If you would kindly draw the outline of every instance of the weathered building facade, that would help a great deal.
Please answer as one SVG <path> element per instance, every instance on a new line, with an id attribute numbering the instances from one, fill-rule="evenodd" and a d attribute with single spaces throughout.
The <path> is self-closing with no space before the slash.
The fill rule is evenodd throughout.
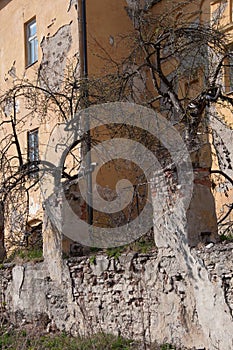
<path id="1" fill-rule="evenodd" d="M 70 110 L 63 110 L 60 116 L 50 105 L 44 115 L 43 106 L 40 101 L 40 93 L 54 95 L 53 104 L 61 90 L 68 94 L 64 82 L 66 75 L 74 75 L 78 85 L 79 77 L 83 76 L 84 65 L 88 65 L 89 76 L 102 74 L 104 63 L 102 59 L 96 55 L 96 47 L 104 46 L 116 59 L 120 59 L 122 50 L 113 44 L 115 36 L 127 32 L 131 23 L 124 9 L 124 2 L 115 2 L 110 4 L 107 0 L 100 8 L 94 1 L 88 3 L 86 7 L 88 20 L 87 29 L 87 38 L 88 48 L 87 63 L 83 58 L 83 18 L 81 2 L 66 1 L 54 2 L 1 1 L 1 66 L 0 74 L 1 90 L 3 94 L 14 88 L 14 106 L 12 102 L 12 94 L 2 99 L 2 120 L 8 119 L 10 126 L 3 124 L 2 135 L 12 134 L 12 115 L 15 117 L 14 127 L 17 135 L 17 148 L 14 141 L 7 142 L 1 147 L 9 149 L 8 155 L 9 159 L 18 158 L 10 167 L 19 167 L 19 157 L 23 163 L 38 161 L 43 156 L 51 133 L 56 124 L 65 122 L 74 116 Z M 41 205 L 43 200 L 38 187 L 33 185 L 21 211 L 28 210 L 28 225 L 33 227 L 40 224 L 43 214 Z M 33 99 L 33 86 L 37 86 L 37 91 L 34 96 L 34 106 L 29 106 L 25 101 L 27 97 L 23 85 L 27 86 L 30 96 L 29 101 Z M 22 227 L 17 233 L 17 227 L 13 227 L 13 236 L 19 236 L 18 243 L 22 242 Z M 36 175 L 32 175 L 28 182 L 33 184 Z M 17 206 L 13 209 L 16 213 L 14 221 L 18 220 Z M 56 107 L 62 109 L 60 100 Z M 14 30 L 9 31 L 9 22 Z M 121 18 L 121 28 L 118 27 Z M 100 21 L 105 18 L 101 26 Z M 12 222 L 7 225 L 12 227 Z M 26 199 L 21 197 L 22 202 Z"/>
<path id="2" fill-rule="evenodd" d="M 193 1 L 185 3 L 179 1 L 71 0 L 0 0 L 0 43 L 1 139 L 0 146 L 1 196 L 0 239 L 12 240 L 12 244 L 25 245 L 25 238 L 43 222 L 44 261 L 35 264 L 3 265 L 0 274 L 1 291 L 0 300 L 3 309 L 15 323 L 45 319 L 48 332 L 55 328 L 76 335 L 87 335 L 97 331 L 111 332 L 142 341 L 146 350 L 152 342 L 167 342 L 190 349 L 232 349 L 233 271 L 231 260 L 232 244 L 213 244 L 218 239 L 215 204 L 211 190 L 210 170 L 219 166 L 232 178 L 231 160 L 232 116 L 230 105 L 231 90 L 230 65 L 219 66 L 218 81 L 211 80 L 211 67 L 216 68 L 224 55 L 225 46 L 221 44 L 221 32 L 212 32 L 211 18 L 219 19 L 221 28 L 231 34 L 232 16 L 231 1 Z M 58 132 L 69 129 L 78 114 L 91 104 L 98 104 L 100 111 L 104 102 L 141 103 L 150 109 L 138 128 L 117 129 L 116 120 L 123 120 L 119 111 L 112 129 L 102 125 L 91 133 L 92 146 L 116 136 L 123 145 L 122 136 L 150 148 L 162 166 L 162 172 L 154 172 L 149 181 L 151 197 L 147 196 L 147 187 L 141 188 L 145 179 L 132 162 L 108 163 L 100 170 L 97 183 L 104 198 L 113 203 L 117 194 L 115 183 L 125 175 L 132 181 L 134 192 L 131 214 L 134 218 L 145 203 L 141 198 L 150 199 L 153 204 L 155 248 L 149 253 L 141 254 L 129 252 L 118 257 L 108 257 L 102 252 L 92 256 L 64 258 L 62 251 L 70 252 L 71 237 L 62 237 L 62 232 L 51 226 L 51 218 L 43 214 L 42 205 L 43 200 L 37 180 L 45 173 L 51 173 L 65 186 L 65 198 L 83 221 L 90 220 L 85 200 L 80 198 L 78 175 L 102 160 L 92 156 L 91 164 L 79 164 L 84 152 L 79 132 L 82 128 L 77 123 L 77 147 L 65 165 L 59 162 L 57 149 L 64 150 L 68 145 L 60 133 L 52 134 L 58 125 Z M 51 212 L 59 223 L 70 226 L 73 217 L 63 207 L 59 197 L 48 196 Z M 149 119 L 155 110 L 166 116 L 169 127 L 159 135 L 159 127 L 155 138 L 144 131 L 152 126 Z M 184 153 L 182 146 L 189 151 L 192 176 L 181 183 L 176 179 Z M 174 166 L 167 152 L 175 143 L 166 143 L 171 135 L 183 142 Z M 123 225 L 129 219 L 124 211 L 114 217 L 117 230 L 116 239 L 120 236 Z M 54 175 L 51 163 L 62 167 L 62 180 Z M 94 211 L 93 220 L 101 219 L 104 228 L 110 216 L 101 217 Z M 210 145 L 212 138 L 215 149 L 215 161 Z M 0 250 L 0 259 L 4 256 L 3 243 Z M 187 193 L 192 195 L 191 202 L 187 204 Z M 140 192 L 134 180 L 139 177 Z M 47 182 L 43 181 L 43 192 L 47 190 Z M 233 192 L 227 191 L 229 203 Z M 83 8 L 86 4 L 86 24 Z M 232 58 L 228 53 L 224 62 Z M 210 124 L 215 131 L 211 133 Z M 220 122 L 226 118 L 227 123 Z"/>
<path id="3" fill-rule="evenodd" d="M 169 2 L 159 1 L 101 1 L 101 5 L 95 1 L 61 1 L 38 1 L 2 0 L 0 4 L 0 19 L 1 23 L 0 36 L 1 59 L 0 80 L 1 91 L 4 96 L 2 116 L 3 126 L 2 135 L 12 134 L 12 126 L 17 133 L 17 143 L 14 133 L 10 140 L 3 135 L 3 150 L 12 158 L 8 170 L 29 163 L 36 164 L 45 152 L 51 133 L 56 125 L 71 119 L 79 109 L 87 106 L 83 93 L 86 88 L 83 79 L 87 73 L 90 80 L 88 103 L 98 103 L 118 100 L 117 92 L 122 89 L 123 75 L 134 75 L 140 65 L 141 56 L 132 59 L 132 47 L 138 43 L 132 32 L 140 32 L 139 14 L 144 13 L 146 18 L 160 16 L 166 12 L 167 20 L 158 22 L 159 33 L 168 28 L 170 6 Z M 166 85 L 173 85 L 173 94 L 178 101 L 188 100 L 186 107 L 190 114 L 192 100 L 197 92 L 204 90 L 203 64 L 199 56 L 207 54 L 202 52 L 197 57 L 197 62 L 190 62 L 192 54 L 179 62 L 174 54 L 163 60 L 162 68 L 167 77 L 167 81 L 158 76 L 159 86 L 155 95 L 151 63 L 132 83 L 134 88 L 127 87 L 123 95 L 119 95 L 119 100 L 148 104 L 148 99 L 152 100 L 151 106 L 170 118 L 171 123 L 179 130 L 178 122 L 181 110 L 176 111 L 169 106 L 163 94 L 170 96 Z M 212 161 L 207 130 L 205 124 L 197 133 L 202 134 L 200 146 L 190 152 L 194 170 L 194 188 L 192 200 L 187 214 L 190 245 L 195 245 L 202 240 L 217 240 L 217 227 L 214 203 L 210 188 L 211 184 L 209 177 Z M 13 227 L 14 237 L 18 235 L 20 243 L 22 239 L 22 228 L 14 223 L 25 217 L 28 227 L 24 226 L 25 234 L 43 221 L 42 198 L 38 187 L 23 184 L 26 188 L 27 196 L 18 199 L 23 204 L 22 209 L 17 205 L 12 209 L 12 197 L 8 210 L 16 213 L 7 225 Z M 172 6 L 171 15 L 177 14 L 171 27 L 176 30 L 181 24 L 178 19 L 183 16 L 191 23 L 205 23 L 211 21 L 211 12 L 216 11 L 217 2 L 202 1 L 194 1 L 182 7 L 178 0 Z M 110 191 L 104 196 L 114 197 L 116 182 L 120 178 L 115 165 L 99 172 L 99 185 Z M 100 82 L 102 76 L 106 78 L 110 87 L 106 88 L 106 83 Z M 85 217 L 86 206 L 81 203 L 82 209 L 81 216 Z M 170 48 L 164 44 L 163 55 L 169 52 Z M 84 23 L 83 3 L 86 7 L 86 23 Z M 98 142 L 105 137 L 103 132 L 96 138 Z M 64 242 L 65 249 L 69 250 L 69 240 Z M 118 70 L 122 80 L 115 78 Z M 6 182 L 11 189 L 11 182 L 3 181 L 3 188 Z M 35 182 L 34 174 L 28 182 Z M 10 90 L 9 98 L 3 94 Z M 87 30 L 86 37 L 83 33 L 85 26 Z M 134 208 L 139 197 L 135 197 Z M 128 171 L 120 170 L 121 174 Z M 98 93 L 102 88 L 104 93 Z M 85 61 L 85 48 L 87 48 Z M 206 102 L 205 109 L 208 114 Z M 170 111 L 174 117 L 169 116 Z M 130 171 L 132 177 L 133 167 Z"/>

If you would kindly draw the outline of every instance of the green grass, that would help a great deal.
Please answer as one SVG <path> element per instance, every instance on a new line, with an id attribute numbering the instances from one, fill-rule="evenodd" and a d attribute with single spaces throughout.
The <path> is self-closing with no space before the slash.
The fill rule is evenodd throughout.
<path id="1" fill-rule="evenodd" d="M 124 251 L 125 250 L 125 246 L 121 246 L 123 247 L 108 248 L 106 252 L 108 257 L 111 258 L 118 259 Z"/>
<path id="2" fill-rule="evenodd" d="M 79 337 L 72 337 L 64 332 L 60 332 L 47 334 L 41 332 L 41 328 L 33 327 L 25 329 L 15 329 L 8 325 L 2 326 L 0 328 L 0 349 L 3 350 L 138 350 L 143 348 L 142 343 L 109 334 L 99 333 L 85 338 Z M 154 350 L 177 350 L 179 349 L 167 343 L 160 345 L 154 343 L 147 349 Z"/>
<path id="3" fill-rule="evenodd" d="M 220 240 L 221 242 L 226 241 L 233 241 L 233 235 L 231 234 L 221 234 L 220 236 Z"/>
<path id="4" fill-rule="evenodd" d="M 96 255 L 93 255 L 89 257 L 89 261 L 91 265 L 95 265 L 96 263 Z"/>
<path id="5" fill-rule="evenodd" d="M 155 244 L 154 240 L 147 240 L 143 238 L 142 238 L 137 241 L 131 244 L 132 250 L 142 254 L 146 254 L 150 252 L 155 248 Z"/>
<path id="6" fill-rule="evenodd" d="M 162 346 L 161 344 L 160 350 L 176 350 L 176 348 L 170 344 L 163 344 Z"/>
<path id="7" fill-rule="evenodd" d="M 102 333 L 93 336 L 85 339 L 83 338 L 75 338 L 62 333 L 54 335 L 38 335 L 37 333 L 31 334 L 24 330 L 19 331 L 12 331 L 3 333 L 2 331 L 0 334 L 0 349 L 3 350 L 127 350 L 134 349 L 131 347 L 132 341 L 124 338 Z"/>
<path id="8" fill-rule="evenodd" d="M 12 262 L 16 261 L 21 260 L 24 262 L 31 261 L 41 261 L 43 258 L 43 250 L 39 248 L 34 248 L 36 249 L 31 248 L 31 249 L 22 248 L 22 249 L 15 250 L 6 260 L 6 262 Z"/>
<path id="9" fill-rule="evenodd" d="M 132 252 L 136 252 L 140 254 L 146 254 L 151 252 L 156 247 L 153 239 L 147 239 L 143 237 L 140 238 L 140 239 L 128 245 L 122 246 L 120 247 L 110 248 L 106 250 L 106 253 L 109 258 L 113 258 L 117 259 L 124 253 L 126 253 L 130 251 Z"/>

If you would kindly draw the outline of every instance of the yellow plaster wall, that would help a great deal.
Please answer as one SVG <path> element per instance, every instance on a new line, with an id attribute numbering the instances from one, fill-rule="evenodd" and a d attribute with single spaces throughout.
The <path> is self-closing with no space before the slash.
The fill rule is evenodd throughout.
<path id="1" fill-rule="evenodd" d="M 122 40 L 133 28 L 132 23 L 126 12 L 125 7 L 127 5 L 125 0 L 103 0 L 99 1 L 93 0 L 86 0 L 87 12 L 87 22 L 88 44 L 88 65 L 90 75 L 96 75 L 109 73 L 105 69 L 107 62 L 100 57 L 108 58 L 111 56 L 116 61 L 120 62 L 123 57 L 127 56 L 128 49 L 127 44 L 127 40 Z"/>
<path id="2" fill-rule="evenodd" d="M 69 54 L 70 57 L 79 50 L 79 29 L 77 17 L 77 13 L 74 7 L 67 13 L 70 1 L 60 0 L 12 0 L 8 2 L 3 0 L 0 3 L 0 87 L 1 91 L 5 90 L 12 83 L 12 78 L 8 77 L 7 73 L 15 61 L 16 74 L 20 77 L 25 73 L 28 77 L 33 78 L 41 60 L 42 54 L 40 48 L 38 62 L 25 70 L 24 28 L 24 24 L 33 17 L 36 16 L 37 22 L 38 42 L 41 43 L 43 36 L 53 36 L 62 25 L 72 22 L 72 36 L 73 42 L 71 50 Z M 133 29 L 132 22 L 126 12 L 125 7 L 127 4 L 125 0 L 87 0 L 87 22 L 88 44 L 88 67 L 90 76 L 105 74 L 109 72 L 109 67 L 103 58 L 109 55 L 113 57 L 115 61 L 119 61 L 129 52 L 130 46 L 127 45 L 127 41 L 122 37 Z M 44 124 L 37 120 L 29 120 L 25 127 L 25 132 L 22 136 L 22 141 L 26 153 L 26 131 L 34 128 L 40 126 L 39 136 L 42 144 L 46 144 L 50 132 L 57 120 L 48 121 Z M 201 10 L 201 21 L 210 17 L 209 1 L 196 1 L 187 6 L 186 17 L 195 10 Z M 157 13 L 164 11 L 164 5 L 169 10 L 170 6 L 174 6 L 180 2 L 171 1 L 163 1 L 154 7 L 152 12 Z M 111 176 L 111 186 L 114 186 L 115 180 Z M 33 194 L 33 198 L 37 198 L 37 192 Z M 177 6 L 177 13 L 179 13 L 179 6 Z M 190 20 L 194 19 L 191 15 Z M 23 109 L 20 113 L 24 113 Z"/>
<path id="3" fill-rule="evenodd" d="M 212 24 L 226 34 L 227 42 L 229 46 L 233 45 L 233 0 L 217 0 L 210 3 Z M 216 110 L 219 120 L 222 120 L 223 124 L 216 120 L 212 120 L 211 127 L 213 128 L 226 144 L 227 149 L 230 153 L 229 156 L 232 162 L 233 150 L 232 146 L 233 140 L 233 109 L 231 105 L 225 102 L 216 105 Z M 229 207 L 233 202 L 233 192 L 232 185 L 223 176 L 214 174 L 212 177 L 213 185 L 213 191 L 216 202 L 216 209 L 219 220 L 227 213 Z M 228 165 L 224 168 L 219 164 L 216 149 L 212 148 L 212 162 L 213 160 L 212 168 L 218 170 L 219 168 L 225 172 L 229 176 L 233 179 L 233 171 Z M 233 97 L 233 92 L 229 91 L 229 70 L 227 67 L 222 69 L 222 73 L 221 82 L 223 90 L 227 93 L 229 97 Z M 227 221 L 233 221 L 233 211 L 226 220 Z M 220 146 L 220 157 L 224 159 L 225 155 Z M 214 19 L 217 14 L 219 15 L 218 21 L 214 20 Z M 224 233 L 224 226 L 220 231 Z M 228 63 L 227 58 L 224 63 Z"/>
<path id="4" fill-rule="evenodd" d="M 31 81 L 35 81 L 42 55 L 40 44 L 44 37 L 53 36 L 63 25 L 71 23 L 72 41 L 73 44 L 69 53 L 70 57 L 79 51 L 79 37 L 77 13 L 73 5 L 68 13 L 69 1 L 59 0 L 29 0 L 12 0 L 10 1 L 0 1 L 0 95 L 7 91 L 19 79 L 26 77 Z M 51 114 L 46 120 L 41 120 L 40 116 L 35 116 L 25 119 L 24 123 L 18 126 L 18 130 L 19 138 L 23 154 L 26 159 L 27 155 L 27 132 L 39 127 L 39 151 L 42 156 L 50 133 L 57 121 Z M 25 24 L 34 17 L 36 16 L 38 45 L 39 49 L 38 56 L 38 61 L 29 67 L 26 67 L 25 38 Z M 42 219 L 41 198 L 38 187 L 34 187 L 31 191 L 29 206 L 29 220 Z M 28 112 L 24 107 L 23 99 L 19 100 L 19 111 L 17 115 L 18 120 L 22 120 Z M 9 128 L 4 126 L 5 130 L 1 130 L 1 138 Z M 9 152 L 16 152 L 13 146 Z"/>

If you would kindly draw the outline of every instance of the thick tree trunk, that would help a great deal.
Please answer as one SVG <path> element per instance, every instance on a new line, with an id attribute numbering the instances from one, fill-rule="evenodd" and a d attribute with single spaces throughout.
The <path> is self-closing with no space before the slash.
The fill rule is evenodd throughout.
<path id="1" fill-rule="evenodd" d="M 0 202 L 0 261 L 1 263 L 4 259 L 6 255 L 6 251 L 4 245 L 4 206 L 3 202 Z"/>

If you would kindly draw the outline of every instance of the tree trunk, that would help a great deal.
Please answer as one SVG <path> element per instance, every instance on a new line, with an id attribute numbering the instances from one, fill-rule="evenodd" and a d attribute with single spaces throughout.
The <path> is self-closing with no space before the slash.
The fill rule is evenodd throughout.
<path id="1" fill-rule="evenodd" d="M 4 259 L 6 255 L 6 251 L 4 245 L 4 203 L 2 202 L 0 202 L 0 261 L 1 263 Z"/>

